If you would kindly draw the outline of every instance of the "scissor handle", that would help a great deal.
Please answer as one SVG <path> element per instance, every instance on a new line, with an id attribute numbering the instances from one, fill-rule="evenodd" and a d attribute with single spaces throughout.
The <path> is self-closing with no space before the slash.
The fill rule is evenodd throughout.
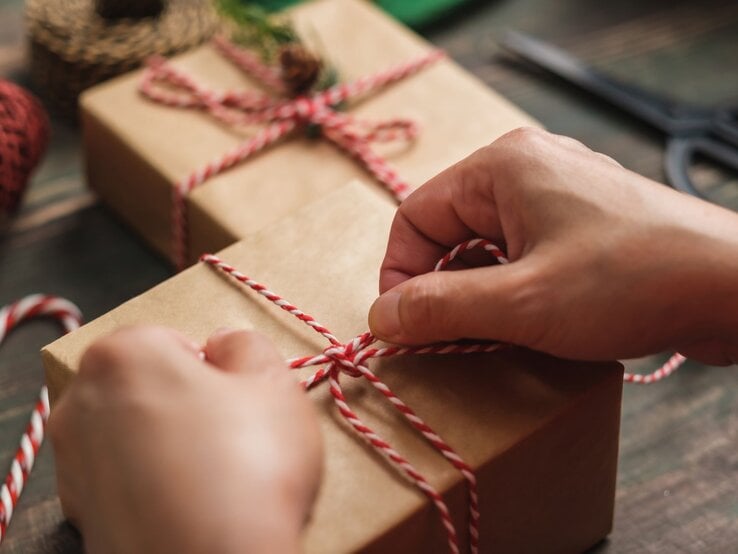
<path id="1" fill-rule="evenodd" d="M 710 200 L 697 189 L 689 175 L 689 170 L 695 154 L 699 153 L 738 172 L 738 150 L 730 145 L 705 136 L 684 138 L 673 138 L 668 141 L 665 156 L 665 171 L 668 182 L 675 189 L 706 200 Z"/>
<path id="2" fill-rule="evenodd" d="M 734 145 L 738 150 L 738 108 L 731 109 L 718 110 L 715 114 L 714 121 L 713 133 L 721 139 Z"/>

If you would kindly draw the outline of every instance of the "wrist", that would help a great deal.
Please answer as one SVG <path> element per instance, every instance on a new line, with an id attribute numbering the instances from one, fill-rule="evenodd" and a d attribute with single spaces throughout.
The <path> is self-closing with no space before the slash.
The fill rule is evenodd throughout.
<path id="1" fill-rule="evenodd" d="M 676 243 L 678 249 L 686 248 L 685 264 L 693 265 L 691 272 L 697 276 L 691 288 L 684 292 L 697 302 L 692 302 L 685 298 L 686 310 L 695 316 L 694 327 L 690 332 L 704 335 L 702 339 L 738 344 L 738 217 L 733 213 L 716 207 L 713 217 L 700 219 L 701 228 L 692 230 L 691 234 L 695 240 Z"/>
<path id="2" fill-rule="evenodd" d="M 716 311 L 717 321 L 717 326 L 715 330 L 716 337 L 720 340 L 732 345 L 734 351 L 738 351 L 738 225 L 736 225 L 735 234 L 731 244 L 726 246 L 725 251 L 724 264 L 726 268 L 724 272 L 724 288 L 721 293 L 723 297 L 719 307 Z M 733 359 L 738 363 L 738 358 Z"/>

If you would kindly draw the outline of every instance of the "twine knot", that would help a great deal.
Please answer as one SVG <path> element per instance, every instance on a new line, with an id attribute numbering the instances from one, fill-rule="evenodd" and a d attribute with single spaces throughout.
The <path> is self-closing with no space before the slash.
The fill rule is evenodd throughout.
<path id="1" fill-rule="evenodd" d="M 414 347 L 391 346 L 375 346 L 377 339 L 369 332 L 362 333 L 345 343 L 340 342 L 328 328 L 283 298 L 212 254 L 204 254 L 201 259 L 254 291 L 304 323 L 328 340 L 330 344 L 318 355 L 290 359 L 286 362 L 291 369 L 300 369 L 315 366 L 322 366 L 316 372 L 302 381 L 303 388 L 310 389 L 327 379 L 336 407 L 345 420 L 434 504 L 446 533 L 449 550 L 452 554 L 460 554 L 459 537 L 453 520 L 443 497 L 419 471 L 384 439 L 366 425 L 350 407 L 340 385 L 340 374 L 365 378 L 461 475 L 466 483 L 468 494 L 468 541 L 470 553 L 475 554 L 479 551 L 480 514 L 476 477 L 473 470 L 454 449 L 390 389 L 368 366 L 369 359 L 411 354 L 463 354 L 495 351 L 504 345 L 490 342 L 468 343 L 447 343 Z M 510 263 L 502 250 L 486 239 L 475 238 L 460 243 L 439 260 L 433 271 L 442 271 L 457 257 L 470 250 L 478 248 L 486 252 L 499 264 Z M 649 375 L 624 374 L 626 382 L 647 383 L 658 381 L 677 369 L 685 361 L 683 356 L 675 354 L 664 367 Z"/>
<path id="2" fill-rule="evenodd" d="M 333 369 L 339 370 L 348 375 L 355 378 L 362 377 L 362 372 L 358 369 L 366 360 L 372 357 L 373 352 L 367 348 L 377 341 L 371 333 L 367 332 L 354 338 L 350 341 L 344 344 L 332 344 L 323 350 L 323 354 L 331 363 Z"/>
<path id="3" fill-rule="evenodd" d="M 257 293 L 303 322 L 325 338 L 330 343 L 320 354 L 291 359 L 286 362 L 292 370 L 320 366 L 314 373 L 302 381 L 304 389 L 310 389 L 327 380 L 329 390 L 340 413 L 353 428 L 434 504 L 446 533 L 449 550 L 452 554 L 459 554 L 459 535 L 444 498 L 422 474 L 384 439 L 366 425 L 349 405 L 340 383 L 340 376 L 344 374 L 356 378 L 365 378 L 462 476 L 466 484 L 469 498 L 468 511 L 468 541 L 470 553 L 476 554 L 479 549 L 479 522 L 480 518 L 476 478 L 474 471 L 452 447 L 390 389 L 368 366 L 369 359 L 409 354 L 448 354 L 492 352 L 502 347 L 500 343 L 439 344 L 413 347 L 393 346 L 376 346 L 377 338 L 367 331 L 343 343 L 324 325 L 282 297 L 212 254 L 205 254 L 200 259 L 249 287 Z M 472 239 L 459 244 L 438 262 L 434 270 L 443 270 L 456 256 L 475 248 L 481 248 L 500 263 L 507 263 L 507 259 L 502 251 L 489 241 L 482 239 Z"/>

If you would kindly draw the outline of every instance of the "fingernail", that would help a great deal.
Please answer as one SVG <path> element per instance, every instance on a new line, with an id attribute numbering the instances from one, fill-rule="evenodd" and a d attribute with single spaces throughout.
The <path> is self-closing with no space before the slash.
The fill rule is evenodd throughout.
<path id="1" fill-rule="evenodd" d="M 369 313 L 369 325 L 373 334 L 379 338 L 386 340 L 391 340 L 399 335 L 401 331 L 399 315 L 399 305 L 401 292 L 392 290 L 384 294 L 377 299 L 372 306 Z"/>

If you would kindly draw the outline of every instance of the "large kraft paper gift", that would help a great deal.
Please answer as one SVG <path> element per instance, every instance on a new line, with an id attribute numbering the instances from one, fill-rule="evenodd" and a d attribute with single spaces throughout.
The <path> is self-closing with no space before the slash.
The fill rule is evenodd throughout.
<path id="1" fill-rule="evenodd" d="M 202 111 L 165 106 L 146 99 L 137 91 L 143 75 L 139 70 L 86 91 L 81 100 L 88 183 L 110 207 L 163 255 L 172 258 L 172 194 L 174 185 L 233 148 L 259 130 L 230 129 Z M 189 194 L 186 206 L 189 233 L 188 260 L 194 262 L 201 252 L 218 250 L 277 220 L 355 178 L 363 178 L 367 186 L 382 190 L 348 154 L 323 138 L 307 138 L 301 130 L 204 183 Z M 405 117 L 419 125 L 419 136 L 408 144 L 372 145 L 413 188 L 512 128 L 536 123 L 452 61 L 445 59 L 355 102 L 349 101 L 346 112 L 360 120 L 381 121 Z M 432 50 L 430 45 L 367 2 L 359 0 L 320 0 L 296 7 L 290 14 L 297 28 L 337 69 L 343 83 L 387 69 Z M 210 44 L 175 58 L 171 63 L 202 85 L 215 90 L 266 90 L 248 78 Z M 383 200 L 391 204 L 397 201 L 387 192 Z"/>
<path id="2" fill-rule="evenodd" d="M 606 536 L 612 524 L 623 368 L 617 363 L 586 363 L 565 361 L 513 347 L 486 354 L 396 356 L 371 361 L 371 369 L 474 468 L 479 482 L 481 513 L 481 550 L 500 552 L 578 552 Z M 366 314 L 377 293 L 377 279 L 394 207 L 364 183 L 354 182 L 219 253 L 220 258 L 267 286 L 328 327 L 343 342 L 367 330 Z M 446 552 L 446 537 L 432 504 L 359 436 L 339 414 L 325 382 L 308 392 L 318 411 L 326 452 L 326 463 L 319 497 L 303 540 L 307 553 L 327 553 L 363 550 L 378 552 Z M 319 354 L 327 345 L 326 340 L 291 315 L 202 262 L 46 347 L 43 354 L 53 405 L 76 372 L 82 354 L 92 341 L 124 325 L 145 323 L 170 326 L 201 342 L 219 327 L 254 328 L 268 335 L 286 357 Z M 412 463 L 445 497 L 460 535 L 462 551 L 466 551 L 467 492 L 460 476 L 366 380 L 342 374 L 341 381 L 348 404 L 366 423 Z M 316 368 L 295 371 L 304 379 Z"/>

